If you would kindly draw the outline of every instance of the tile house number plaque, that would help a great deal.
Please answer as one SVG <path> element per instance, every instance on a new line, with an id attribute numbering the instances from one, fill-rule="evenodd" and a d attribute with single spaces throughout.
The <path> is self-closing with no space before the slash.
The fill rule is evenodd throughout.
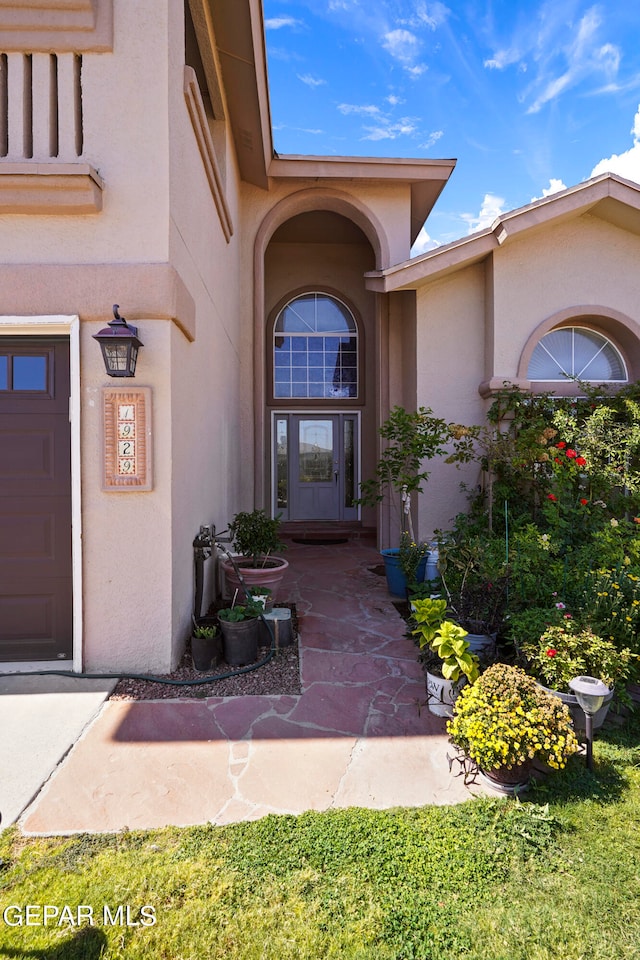
<path id="1" fill-rule="evenodd" d="M 110 491 L 147 491 L 152 489 L 151 450 L 151 387 L 131 389 L 124 388 L 103 388 L 104 448 L 104 472 L 103 489 Z"/>

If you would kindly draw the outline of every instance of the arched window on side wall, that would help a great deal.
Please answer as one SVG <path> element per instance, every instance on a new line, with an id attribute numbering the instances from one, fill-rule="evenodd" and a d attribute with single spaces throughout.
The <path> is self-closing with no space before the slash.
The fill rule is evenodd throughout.
<path id="1" fill-rule="evenodd" d="M 359 395 L 358 360 L 358 331 L 353 315 L 346 305 L 336 298 L 321 292 L 309 292 L 293 299 L 281 310 L 274 324 L 273 357 L 273 387 L 274 399 L 320 399 L 333 400 L 356 399 Z"/>
<path id="2" fill-rule="evenodd" d="M 622 384 L 628 382 L 628 375 L 626 365 L 620 353 L 613 343 L 601 334 L 588 328 L 575 326 L 564 326 L 550 331 L 538 342 L 532 353 L 527 372 L 528 379 L 532 381 L 557 382 L 566 382 L 569 377 L 588 382 Z"/>

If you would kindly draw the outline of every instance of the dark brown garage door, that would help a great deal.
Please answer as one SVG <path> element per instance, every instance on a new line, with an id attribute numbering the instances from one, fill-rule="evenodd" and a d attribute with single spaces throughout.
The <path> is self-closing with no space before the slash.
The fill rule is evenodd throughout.
<path id="1" fill-rule="evenodd" d="M 0 337 L 0 661 L 69 659 L 72 655 L 71 479 L 69 404 L 69 346 L 66 340 L 27 338 L 15 340 Z"/>

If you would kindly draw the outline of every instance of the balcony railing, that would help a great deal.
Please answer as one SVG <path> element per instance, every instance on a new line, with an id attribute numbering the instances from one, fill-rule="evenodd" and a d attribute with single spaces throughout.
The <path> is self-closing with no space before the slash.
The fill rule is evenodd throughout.
<path id="1" fill-rule="evenodd" d="M 0 54 L 0 158 L 17 162 L 25 160 L 73 162 L 83 155 L 82 65 L 82 56 L 74 53 L 31 53 L 9 52 Z"/>

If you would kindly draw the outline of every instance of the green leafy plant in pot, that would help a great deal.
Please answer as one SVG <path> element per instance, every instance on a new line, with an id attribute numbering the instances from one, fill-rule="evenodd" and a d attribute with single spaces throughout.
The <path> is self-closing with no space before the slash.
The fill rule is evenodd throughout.
<path id="1" fill-rule="evenodd" d="M 246 605 L 240 604 L 219 610 L 217 615 L 222 633 L 223 643 L 224 660 L 230 665 L 242 665 L 254 662 L 257 658 L 259 638 L 259 619 L 263 608 L 249 601 Z"/>
<path id="2" fill-rule="evenodd" d="M 231 596 L 238 589 L 242 598 L 247 599 L 245 590 L 260 586 L 269 588 L 275 598 L 289 563 L 284 558 L 274 555 L 274 551 L 286 548 L 279 537 L 280 517 L 268 517 L 263 509 L 238 512 L 228 526 L 232 544 L 240 555 L 240 559 L 229 556 L 222 563 L 228 592 Z"/>
<path id="3" fill-rule="evenodd" d="M 428 598 L 414 601 L 412 619 L 414 625 L 412 632 L 421 650 L 421 657 L 425 667 L 429 711 L 439 716 L 452 716 L 454 701 L 465 682 L 473 683 L 479 675 L 479 661 L 477 656 L 471 652 L 466 638 L 467 634 L 463 628 L 453 621 L 445 619 L 447 604 L 445 600 Z"/>

